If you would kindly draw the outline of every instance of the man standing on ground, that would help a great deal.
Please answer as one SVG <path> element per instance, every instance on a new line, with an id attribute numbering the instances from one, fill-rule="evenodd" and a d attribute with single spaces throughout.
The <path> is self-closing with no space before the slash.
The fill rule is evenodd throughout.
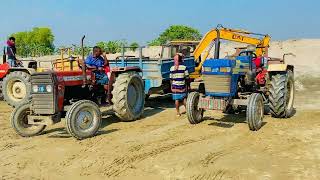
<path id="1" fill-rule="evenodd" d="M 178 54 L 174 56 L 174 66 L 171 67 L 170 70 L 171 87 L 172 95 L 173 100 L 175 100 L 175 105 L 177 113 L 177 116 L 181 116 L 180 110 L 179 109 L 182 102 L 185 107 L 186 107 L 187 87 L 187 79 L 189 78 L 189 74 L 187 68 L 183 64 L 182 56 L 179 54 Z"/>

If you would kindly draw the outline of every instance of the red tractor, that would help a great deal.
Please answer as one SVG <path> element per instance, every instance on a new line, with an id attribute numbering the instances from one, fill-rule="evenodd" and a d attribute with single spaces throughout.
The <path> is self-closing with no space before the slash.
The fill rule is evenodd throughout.
<path id="1" fill-rule="evenodd" d="M 96 84 L 95 74 L 93 70 L 86 68 L 82 60 L 78 67 L 71 67 L 71 70 L 58 71 L 36 72 L 31 75 L 31 101 L 18 106 L 13 111 L 11 117 L 11 122 L 12 126 L 18 134 L 24 137 L 34 136 L 39 134 L 44 130 L 46 126 L 60 122 L 63 117 L 65 118 L 67 131 L 77 139 L 82 139 L 94 136 L 100 127 L 101 119 L 101 113 L 99 107 L 103 106 L 103 102 L 107 101 L 106 104 L 112 106 L 115 113 L 122 121 L 132 121 L 138 119 L 143 113 L 145 100 L 143 80 L 139 74 L 142 70 L 138 67 L 121 67 L 111 68 L 111 76 L 108 85 L 100 85 Z M 85 59 L 83 54 L 82 59 Z M 74 64 L 72 61 L 70 64 Z"/>

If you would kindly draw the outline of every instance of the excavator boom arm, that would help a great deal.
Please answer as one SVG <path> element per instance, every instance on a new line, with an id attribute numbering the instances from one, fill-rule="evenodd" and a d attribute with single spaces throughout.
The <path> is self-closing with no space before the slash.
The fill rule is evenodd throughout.
<path id="1" fill-rule="evenodd" d="M 204 51 L 210 46 L 210 44 L 218 38 L 231 41 L 237 42 L 254 45 L 258 47 L 268 47 L 269 45 L 270 40 L 270 36 L 266 35 L 265 34 L 263 39 L 262 39 L 255 38 L 247 36 L 244 35 L 255 34 L 249 32 L 237 30 L 233 30 L 224 28 L 220 29 L 214 29 L 208 32 L 201 41 L 194 52 L 194 55 L 195 59 L 199 59 L 199 58 Z M 257 55 L 259 56 L 264 54 L 265 48 L 257 48 Z M 207 56 L 209 52 L 207 52 L 205 56 Z M 203 60 L 204 60 L 208 57 L 204 57 Z"/>
<path id="2" fill-rule="evenodd" d="M 255 52 L 257 56 L 263 56 L 267 55 L 267 50 L 269 46 L 270 40 L 271 39 L 269 35 L 265 35 L 261 34 L 253 33 L 247 31 L 230 29 L 222 27 L 223 26 L 218 26 L 217 28 L 210 31 L 204 36 L 197 47 L 194 52 L 194 58 L 199 61 L 199 65 L 195 68 L 195 72 L 191 74 L 191 77 L 195 78 L 200 77 L 202 65 L 207 58 L 210 52 L 214 45 L 216 45 L 215 57 L 218 58 L 219 54 L 219 45 L 220 39 L 236 42 L 254 45 L 257 47 Z M 250 35 L 262 36 L 264 38 L 258 39 L 260 38 L 250 37 Z M 203 53 L 203 55 L 201 59 L 200 58 Z"/>

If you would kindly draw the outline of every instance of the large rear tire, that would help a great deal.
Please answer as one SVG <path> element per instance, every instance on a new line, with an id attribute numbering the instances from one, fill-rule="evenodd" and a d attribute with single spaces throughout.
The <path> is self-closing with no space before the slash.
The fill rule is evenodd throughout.
<path id="1" fill-rule="evenodd" d="M 69 134 L 79 140 L 92 137 L 95 136 L 100 127 L 101 123 L 101 113 L 99 108 L 97 104 L 91 101 L 87 100 L 80 100 L 73 104 L 67 112 L 66 117 L 66 127 Z"/>
<path id="2" fill-rule="evenodd" d="M 269 91 L 269 103 L 270 111 L 272 116 L 278 118 L 287 118 L 292 116 L 293 114 L 294 92 L 295 94 L 294 81 L 294 77 L 293 73 L 290 69 L 286 74 L 277 74 L 272 76 Z"/>
<path id="3" fill-rule="evenodd" d="M 198 107 L 199 97 L 200 99 L 200 94 L 197 92 L 191 92 L 188 96 L 186 106 L 186 111 L 188 119 L 191 124 L 196 124 L 200 123 L 203 119 L 203 115 L 204 111 L 203 109 L 199 109 Z"/>
<path id="4" fill-rule="evenodd" d="M 13 128 L 20 136 L 25 137 L 29 137 L 38 135 L 44 130 L 46 126 L 44 125 L 32 125 L 28 124 L 28 116 L 30 113 L 30 108 L 31 104 L 29 103 L 24 103 L 26 104 L 22 104 L 16 107 L 13 111 L 10 118 L 11 124 Z"/>
<path id="5" fill-rule="evenodd" d="M 246 115 L 247 122 L 250 130 L 254 131 L 258 131 L 262 126 L 263 119 L 264 115 L 264 103 L 261 94 L 257 93 L 253 93 L 250 97 L 249 96 L 247 108 Z"/>
<path id="6" fill-rule="evenodd" d="M 21 104 L 27 103 L 30 100 L 31 96 L 30 74 L 20 71 L 16 71 L 8 74 L 3 80 L 2 92 L 3 94 L 4 100 L 11 106 L 15 107 Z"/>
<path id="7" fill-rule="evenodd" d="M 144 111 L 145 98 L 144 89 L 144 85 L 141 76 L 136 73 L 123 73 L 118 76 L 113 86 L 113 92 L 112 90 L 113 99 L 112 97 L 113 106 L 113 110 L 114 110 L 116 115 L 120 118 L 121 121 L 132 121 L 137 119 L 141 117 Z"/>

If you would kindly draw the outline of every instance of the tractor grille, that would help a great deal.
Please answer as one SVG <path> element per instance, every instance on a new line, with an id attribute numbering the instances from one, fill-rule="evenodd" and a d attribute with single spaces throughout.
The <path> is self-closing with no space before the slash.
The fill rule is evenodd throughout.
<path id="1" fill-rule="evenodd" d="M 54 79 L 52 74 L 50 73 L 36 73 L 31 76 L 31 83 L 32 91 L 31 89 L 32 95 L 32 109 L 36 115 L 37 114 L 46 115 L 51 114 L 55 114 L 57 109 L 57 105 L 55 96 L 56 92 L 56 91 L 54 87 Z M 33 88 L 35 85 L 40 86 L 44 86 L 51 85 L 52 87 L 52 92 L 34 92 Z"/>
<path id="2" fill-rule="evenodd" d="M 206 92 L 217 93 L 230 93 L 231 80 L 231 76 L 227 75 L 203 75 L 203 79 L 205 83 L 205 88 Z"/>

